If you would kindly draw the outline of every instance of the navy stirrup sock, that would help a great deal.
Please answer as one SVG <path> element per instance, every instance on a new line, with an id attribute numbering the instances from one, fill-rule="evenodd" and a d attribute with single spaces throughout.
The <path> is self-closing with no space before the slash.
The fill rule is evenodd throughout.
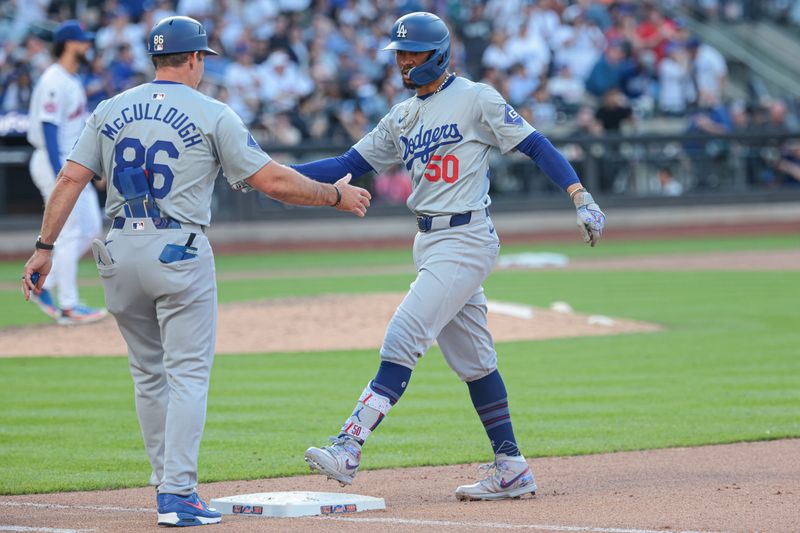
<path id="1" fill-rule="evenodd" d="M 488 436 L 493 450 L 495 454 L 505 454 L 511 456 L 521 456 L 513 431 L 505 386 L 497 369 L 490 374 L 478 380 L 467 383 L 472 401 Z"/>
<path id="2" fill-rule="evenodd" d="M 377 427 L 394 404 L 398 401 L 405 390 L 409 381 L 412 370 L 401 365 L 385 361 L 382 361 L 375 377 L 363 391 L 354 411 L 342 427 L 339 437 L 349 436 L 355 439 L 362 445 L 367 438 Z"/>
<path id="3" fill-rule="evenodd" d="M 386 361 L 382 361 L 375 377 L 372 381 L 370 385 L 375 391 L 389 398 L 393 406 L 400 398 L 406 389 L 411 376 L 412 370 L 404 366 Z"/>

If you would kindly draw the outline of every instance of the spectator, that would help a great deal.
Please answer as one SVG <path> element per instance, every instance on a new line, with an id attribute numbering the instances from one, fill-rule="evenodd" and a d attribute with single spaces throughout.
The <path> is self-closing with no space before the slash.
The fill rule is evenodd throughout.
<path id="1" fill-rule="evenodd" d="M 95 46 L 97 53 L 102 54 L 104 64 L 109 65 L 116 59 L 116 55 L 120 50 L 122 45 L 127 45 L 131 55 L 128 61 L 134 70 L 140 72 L 148 72 L 152 67 L 144 45 L 145 36 L 151 28 L 144 29 L 139 25 L 131 23 L 130 16 L 125 9 L 120 7 L 109 15 L 108 24 L 99 29 L 96 35 Z"/>
<path id="2" fill-rule="evenodd" d="M 586 82 L 586 90 L 595 96 L 599 97 L 607 93 L 613 89 L 621 89 L 624 77 L 629 74 L 632 69 L 632 64 L 626 58 L 625 50 L 621 41 L 610 41 L 605 52 L 593 67 Z"/>
<path id="3" fill-rule="evenodd" d="M 532 124 L 538 129 L 544 129 L 555 124 L 557 120 L 557 111 L 550 94 L 547 85 L 543 84 L 534 91 L 534 101 L 531 107 Z"/>
<path id="4" fill-rule="evenodd" d="M 129 44 L 123 43 L 116 48 L 116 56 L 109 66 L 114 93 L 116 94 L 134 86 L 138 84 L 136 78 L 137 72 L 134 67 L 133 53 Z"/>
<path id="5" fill-rule="evenodd" d="M 585 87 L 582 81 L 573 76 L 569 66 L 565 64 L 559 70 L 557 74 L 548 80 L 548 88 L 554 99 L 557 106 L 562 109 L 570 113 L 576 111 L 583 100 L 585 93 Z"/>
<path id="6" fill-rule="evenodd" d="M 515 106 L 519 106 L 527 102 L 539 85 L 539 80 L 534 76 L 530 75 L 524 63 L 517 63 L 512 67 L 508 82 L 508 90 L 509 102 Z"/>
<path id="7" fill-rule="evenodd" d="M 603 131 L 602 125 L 595 117 L 595 111 L 589 106 L 582 106 L 577 113 L 575 123 L 575 128 L 567 135 L 583 141 L 568 144 L 564 147 L 563 152 L 573 165 L 579 175 L 588 177 L 590 173 L 589 153 L 601 161 L 599 172 L 603 174 L 606 170 L 603 165 L 605 150 L 604 145 L 597 143 L 591 143 L 590 140 L 602 137 Z M 606 180 L 601 176 L 596 188 L 600 188 Z"/>
<path id="8" fill-rule="evenodd" d="M 533 77 L 537 78 L 541 75 L 547 73 L 548 66 L 550 62 L 550 48 L 544 36 L 536 31 L 528 32 L 524 25 L 519 25 L 515 34 L 509 38 L 505 48 L 514 63 L 524 63 L 528 74 Z"/>
<path id="9" fill-rule="evenodd" d="M 294 109 L 300 97 L 307 95 L 313 91 L 314 85 L 311 79 L 297 68 L 296 64 L 292 62 L 284 51 L 276 51 L 271 54 L 265 63 L 259 66 L 260 76 L 261 98 L 272 111 L 286 111 Z"/>
<path id="10" fill-rule="evenodd" d="M 776 186 L 781 185 L 785 185 L 800 186 L 800 141 L 794 139 L 782 149 L 780 157 L 776 165 L 778 172 L 777 181 L 772 185 Z"/>
<path id="11" fill-rule="evenodd" d="M 675 179 L 670 168 L 665 166 L 657 169 L 657 176 L 661 194 L 665 196 L 678 196 L 682 195 L 684 191 L 684 187 L 679 181 Z"/>
<path id="12" fill-rule="evenodd" d="M 104 66 L 102 56 L 96 55 L 90 62 L 89 70 L 84 77 L 83 81 L 87 96 L 87 107 L 89 111 L 93 111 L 100 102 L 114 95 L 115 91 L 114 85 L 111 73 Z"/>
<path id="13" fill-rule="evenodd" d="M 9 112 L 13 111 L 27 113 L 30 105 L 30 101 L 32 93 L 32 80 L 27 66 L 21 64 L 17 64 L 11 74 L 3 83 L 5 90 L 2 94 L 2 112 Z"/>
<path id="14" fill-rule="evenodd" d="M 677 28 L 675 22 L 664 16 L 660 8 L 652 4 L 645 4 L 645 19 L 640 23 L 636 29 L 637 45 L 638 53 L 640 57 L 645 54 L 652 55 L 654 60 L 653 63 L 656 64 L 660 62 L 666 54 L 666 49 L 670 42 L 676 39 Z"/>
<path id="15" fill-rule="evenodd" d="M 245 42 L 241 42 L 235 48 L 235 61 L 227 66 L 224 76 L 228 93 L 228 103 L 231 107 L 243 120 L 247 125 L 254 122 L 260 107 L 259 97 L 261 85 L 260 77 L 257 69 L 253 62 L 252 48 Z"/>
<path id="16" fill-rule="evenodd" d="M 484 68 L 492 68 L 501 71 L 507 70 L 514 64 L 514 60 L 507 47 L 508 41 L 507 35 L 502 29 L 494 33 L 491 38 L 491 42 L 482 55 L 482 64 Z"/>
<path id="17" fill-rule="evenodd" d="M 595 25 L 603 32 L 610 28 L 612 24 L 611 18 L 605 5 L 593 0 L 578 0 L 566 8 L 561 16 L 565 20 L 572 20 L 577 16 L 583 16 L 587 22 Z"/>
<path id="18" fill-rule="evenodd" d="M 595 116 L 595 111 L 589 106 L 583 106 L 578 111 L 575 122 L 576 127 L 570 134 L 570 136 L 579 137 L 583 137 L 587 136 L 592 137 L 600 137 L 604 131 L 603 125 Z"/>
<path id="19" fill-rule="evenodd" d="M 780 99 L 771 99 L 760 109 L 754 125 L 755 129 L 761 132 L 776 134 L 787 133 L 791 131 L 788 124 L 788 109 L 786 103 Z"/>
<path id="20" fill-rule="evenodd" d="M 492 36 L 492 28 L 490 23 L 484 16 L 484 6 L 480 3 L 475 3 L 470 6 L 469 18 L 459 29 L 459 36 L 464 45 L 467 69 L 473 76 L 480 72 L 482 54 L 489 44 Z"/>
<path id="21" fill-rule="evenodd" d="M 684 144 L 684 149 L 694 170 L 695 178 L 698 188 L 715 188 L 730 175 L 727 167 L 729 148 L 728 142 L 712 138 L 707 141 L 691 141 Z M 733 122 L 729 111 L 713 94 L 701 92 L 698 100 L 699 108 L 689 121 L 688 133 L 701 133 L 716 137 L 730 133 L 733 129 Z"/>
<path id="22" fill-rule="evenodd" d="M 702 92 L 708 93 L 717 101 L 722 101 L 724 97 L 727 74 L 727 65 L 724 58 L 720 52 L 706 43 L 701 43 L 697 37 L 691 37 L 686 44 L 691 60 L 691 70 L 698 94 Z"/>
<path id="23" fill-rule="evenodd" d="M 633 123 L 633 113 L 623 93 L 618 88 L 611 88 L 603 96 L 602 102 L 595 114 L 595 118 L 599 121 L 602 126 L 604 131 L 609 132 L 619 133 L 622 125 L 625 122 Z"/>
<path id="24" fill-rule="evenodd" d="M 713 93 L 701 92 L 699 99 L 699 109 L 690 119 L 688 132 L 693 133 L 704 133 L 716 135 L 724 135 L 733 131 L 733 122 L 729 111 Z"/>
<path id="25" fill-rule="evenodd" d="M 666 50 L 667 55 L 658 66 L 658 79 L 659 83 L 658 106 L 661 112 L 668 115 L 683 115 L 686 111 L 691 102 L 695 100 L 694 90 L 691 79 L 691 73 L 690 57 L 684 48 L 679 43 L 671 43 Z"/>
<path id="26" fill-rule="evenodd" d="M 600 29 L 592 23 L 587 22 L 583 15 L 578 14 L 556 31 L 553 38 L 554 60 L 557 67 L 567 66 L 574 75 L 583 82 L 589 75 L 593 67 L 602 54 L 606 46 L 606 41 Z"/>

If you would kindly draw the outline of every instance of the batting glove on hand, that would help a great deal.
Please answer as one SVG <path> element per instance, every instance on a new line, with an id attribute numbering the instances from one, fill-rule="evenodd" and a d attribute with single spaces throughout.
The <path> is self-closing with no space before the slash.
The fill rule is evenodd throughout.
<path id="1" fill-rule="evenodd" d="M 581 191 L 575 195 L 574 200 L 577 212 L 577 224 L 581 231 L 584 241 L 594 247 L 599 240 L 605 226 L 605 215 L 589 193 L 585 191 Z"/>

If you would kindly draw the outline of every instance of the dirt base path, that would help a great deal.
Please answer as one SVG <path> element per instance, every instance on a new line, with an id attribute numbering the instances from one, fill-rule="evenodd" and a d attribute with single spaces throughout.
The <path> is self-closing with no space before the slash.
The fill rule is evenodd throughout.
<path id="1" fill-rule="evenodd" d="M 395 309 L 404 297 L 404 293 L 376 293 L 359 295 L 328 295 L 299 298 L 289 298 L 221 305 L 219 309 L 217 353 L 262 353 L 319 351 L 380 348 L 387 325 Z M 552 311 L 519 305 L 495 305 L 490 301 L 489 325 L 496 341 L 537 340 L 554 338 L 658 331 L 660 326 L 630 320 Z M 0 357 L 46 355 L 50 356 L 127 355 L 125 344 L 113 319 L 109 318 L 102 322 L 78 327 L 64 327 L 53 325 L 0 329 Z M 524 316 L 528 311 L 532 316 Z"/>
<path id="2" fill-rule="evenodd" d="M 296 490 L 357 493 L 385 498 L 387 509 L 334 517 L 282 519 L 225 515 L 222 524 L 202 530 L 214 532 L 289 531 L 316 531 L 413 532 L 518 530 L 529 531 L 579 531 L 605 533 L 636 533 L 674 531 L 716 532 L 721 531 L 797 532 L 800 527 L 800 439 L 531 460 L 540 489 L 536 496 L 501 502 L 457 502 L 452 492 L 457 485 L 474 481 L 477 474 L 476 465 L 466 465 L 371 471 L 359 473 L 355 485 L 342 490 L 337 483 L 314 476 L 202 484 L 201 495 L 207 499 L 239 494 Z M 110 532 L 157 531 L 153 488 L 0 497 L 0 531 L 97 531 Z"/>

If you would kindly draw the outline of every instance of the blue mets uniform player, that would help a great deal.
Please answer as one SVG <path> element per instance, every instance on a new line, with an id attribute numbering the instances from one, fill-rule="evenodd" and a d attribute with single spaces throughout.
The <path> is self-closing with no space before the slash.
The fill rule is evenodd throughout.
<path id="1" fill-rule="evenodd" d="M 106 211 L 114 223 L 105 241 L 95 240 L 92 247 L 105 290 L 106 303 L 128 346 L 129 366 L 134 383 L 136 409 L 152 472 L 151 483 L 157 487 L 158 524 L 188 526 L 220 522 L 220 513 L 210 508 L 197 496 L 197 461 L 205 420 L 209 379 L 215 348 L 217 297 L 213 253 L 203 230 L 210 223 L 212 190 L 220 168 L 233 190 L 257 189 L 280 201 L 301 205 L 329 206 L 363 216 L 369 204 L 369 192 L 349 184 L 349 175 L 331 184 L 313 181 L 276 162 L 261 150 L 240 118 L 227 106 L 196 91 L 204 72 L 204 59 L 211 51 L 203 25 L 189 17 L 168 17 L 152 27 L 147 45 L 155 67 L 155 81 L 130 89 L 98 105 L 63 167 L 46 208 L 40 237 L 23 273 L 23 293 L 40 292 L 51 267 L 51 248 L 81 190 L 94 174 L 109 177 Z"/>
<path id="2" fill-rule="evenodd" d="M 295 166 L 301 173 L 321 181 L 331 181 L 346 171 L 356 176 L 372 170 L 380 172 L 399 162 L 410 172 L 413 190 L 406 204 L 416 216 L 418 228 L 412 251 L 418 275 L 389 323 L 380 352 L 381 361 L 376 376 L 364 388 L 353 411 L 329 446 L 308 448 L 304 457 L 312 469 L 345 484 L 352 483 L 360 463 L 362 446 L 406 390 L 416 364 L 436 340 L 449 366 L 467 386 L 471 399 L 488 436 L 494 455 L 491 474 L 474 484 L 457 487 L 456 497 L 463 500 L 488 500 L 512 498 L 537 491 L 534 477 L 514 436 L 505 386 L 497 367 L 497 357 L 487 323 L 487 302 L 482 286 L 499 254 L 499 241 L 489 213 L 489 155 L 494 148 L 506 153 L 515 149 L 528 155 L 574 202 L 584 240 L 594 247 L 604 229 L 605 217 L 563 156 L 513 109 L 494 88 L 462 78 L 447 70 L 450 57 L 450 34 L 442 19 L 430 13 L 408 13 L 395 22 L 387 50 L 394 50 L 405 86 L 417 94 L 393 107 L 378 125 L 342 156 Z"/>

